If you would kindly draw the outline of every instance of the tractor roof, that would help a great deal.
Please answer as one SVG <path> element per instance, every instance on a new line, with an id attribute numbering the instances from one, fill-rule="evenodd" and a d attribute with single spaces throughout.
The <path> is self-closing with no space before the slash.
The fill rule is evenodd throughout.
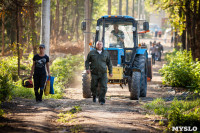
<path id="1" fill-rule="evenodd" d="M 105 15 L 100 18 L 121 18 L 130 19 L 134 19 L 135 21 L 135 18 L 130 16 L 124 15 Z"/>

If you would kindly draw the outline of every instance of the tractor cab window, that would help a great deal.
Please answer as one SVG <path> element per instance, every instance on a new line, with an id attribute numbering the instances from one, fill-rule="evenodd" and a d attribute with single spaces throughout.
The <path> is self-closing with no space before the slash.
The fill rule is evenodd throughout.
<path id="1" fill-rule="evenodd" d="M 105 26 L 105 38 L 104 36 L 105 44 L 104 48 L 132 48 L 134 47 L 133 34 L 133 27 L 132 23 L 128 22 L 130 23 L 122 23 L 124 24 L 118 23 L 106 23 Z M 103 33 L 103 27 L 104 26 L 100 25 L 99 30 L 99 34 L 98 39 L 101 40 Z"/>

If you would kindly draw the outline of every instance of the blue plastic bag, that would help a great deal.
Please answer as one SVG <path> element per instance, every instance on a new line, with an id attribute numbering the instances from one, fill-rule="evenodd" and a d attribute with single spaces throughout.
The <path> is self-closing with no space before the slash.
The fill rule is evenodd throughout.
<path id="1" fill-rule="evenodd" d="M 51 76 L 50 79 L 50 94 L 55 94 L 53 86 L 54 82 L 54 77 Z M 47 78 L 48 80 L 48 75 Z"/>

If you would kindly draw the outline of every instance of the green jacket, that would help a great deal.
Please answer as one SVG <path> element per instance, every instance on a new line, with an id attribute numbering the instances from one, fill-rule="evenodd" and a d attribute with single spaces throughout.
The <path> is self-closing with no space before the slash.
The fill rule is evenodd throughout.
<path id="1" fill-rule="evenodd" d="M 85 66 L 86 70 L 89 70 L 90 69 L 92 74 L 96 74 L 107 73 L 107 67 L 108 65 L 109 74 L 112 74 L 112 63 L 110 59 L 110 55 L 109 55 L 108 51 L 102 50 L 102 52 L 103 53 L 99 54 L 96 49 L 91 51 L 90 51 L 87 57 L 87 60 L 85 62 Z"/>

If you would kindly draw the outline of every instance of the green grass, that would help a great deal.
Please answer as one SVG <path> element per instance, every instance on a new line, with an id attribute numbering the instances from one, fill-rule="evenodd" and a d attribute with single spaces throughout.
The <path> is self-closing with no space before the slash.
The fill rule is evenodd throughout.
<path id="1" fill-rule="evenodd" d="M 161 98 L 158 98 L 154 100 L 150 103 L 145 104 L 144 107 L 145 108 L 154 112 L 155 114 L 160 115 L 165 115 L 167 113 L 168 109 L 168 107 L 165 101 Z"/>
<path id="2" fill-rule="evenodd" d="M 79 111 L 83 111 L 82 110 L 80 106 L 73 106 L 71 110 L 61 113 L 58 114 L 59 118 L 57 121 L 59 122 L 66 123 L 72 123 L 76 121 L 75 116 L 76 118 L 76 113 L 81 112 Z"/>
<path id="3" fill-rule="evenodd" d="M 168 128 L 169 130 L 173 127 L 171 126 L 200 126 L 200 99 L 193 100 L 189 101 L 185 101 L 181 100 L 180 101 L 175 98 L 172 102 L 167 104 L 163 99 L 159 98 L 154 100 L 150 103 L 146 103 L 144 106 L 144 108 L 153 112 L 154 114 L 163 116 L 168 119 L 169 123 L 168 124 Z M 161 125 L 164 123 L 160 123 Z"/>

